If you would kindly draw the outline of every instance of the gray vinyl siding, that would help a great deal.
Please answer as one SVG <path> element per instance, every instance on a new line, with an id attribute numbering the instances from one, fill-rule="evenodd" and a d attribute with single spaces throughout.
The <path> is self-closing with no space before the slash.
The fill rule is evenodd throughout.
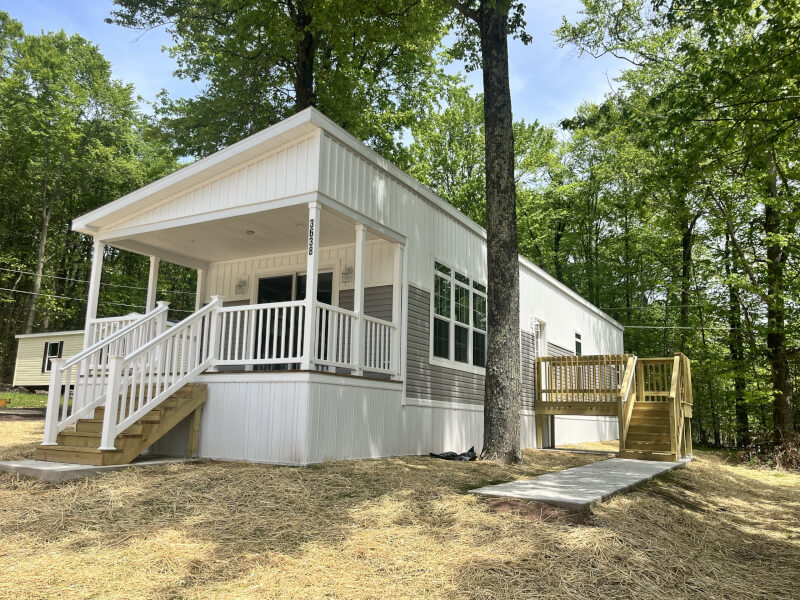
<path id="1" fill-rule="evenodd" d="M 535 390 L 535 337 L 533 333 L 528 331 L 521 331 L 521 365 L 520 376 L 522 403 L 522 408 L 525 409 L 533 410 L 534 406 Z"/>
<path id="2" fill-rule="evenodd" d="M 547 356 L 570 356 L 575 354 L 574 350 L 569 350 L 555 344 L 548 342 L 547 347 Z"/>
<path id="3" fill-rule="evenodd" d="M 408 298 L 408 306 L 407 397 L 440 401 L 478 404 L 482 404 L 484 399 L 484 376 L 455 369 L 430 364 L 430 293 L 409 285 Z"/>
<path id="4" fill-rule="evenodd" d="M 364 307 L 366 315 L 376 318 L 392 321 L 392 309 L 393 305 L 392 292 L 392 285 L 386 285 L 384 286 L 368 287 L 364 289 Z M 350 289 L 339 291 L 339 306 L 347 310 L 353 310 L 354 302 L 354 290 Z"/>

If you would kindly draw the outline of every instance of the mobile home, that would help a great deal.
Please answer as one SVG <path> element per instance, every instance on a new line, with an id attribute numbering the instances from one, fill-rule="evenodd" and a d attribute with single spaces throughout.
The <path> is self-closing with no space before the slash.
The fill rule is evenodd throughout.
<path id="1" fill-rule="evenodd" d="M 312 107 L 73 221 L 73 228 L 95 239 L 83 352 L 69 361 L 55 358 L 43 455 L 51 460 L 72 455 L 76 460 L 113 462 L 127 445 L 164 454 L 184 454 L 187 442 L 200 457 L 302 465 L 330 459 L 365 458 L 481 448 L 486 347 L 486 231 Z M 519 257 L 523 402 L 522 445 L 536 446 L 533 406 L 534 357 L 549 354 L 622 354 L 623 326 L 526 259 Z M 112 319 L 95 319 L 105 245 L 149 256 L 151 267 L 147 314 L 108 325 Z M 198 270 L 196 313 L 167 329 L 165 305 L 154 302 L 159 261 L 168 261 Z M 617 437 L 615 417 L 562 417 L 547 434 L 557 443 Z M 144 416 L 156 412 L 170 422 L 151 437 L 139 433 Z"/>

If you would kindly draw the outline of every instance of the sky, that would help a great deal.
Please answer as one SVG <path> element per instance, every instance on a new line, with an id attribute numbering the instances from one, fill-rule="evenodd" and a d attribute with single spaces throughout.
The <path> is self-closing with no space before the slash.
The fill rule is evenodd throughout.
<path id="1" fill-rule="evenodd" d="M 588 56 L 580 56 L 575 47 L 559 48 L 551 32 L 561 24 L 562 16 L 575 21 L 581 6 L 580 0 L 541 0 L 526 7 L 527 30 L 533 37 L 533 43 L 526 46 L 515 40 L 510 40 L 509 54 L 513 112 L 515 119 L 551 124 L 573 115 L 577 107 L 584 101 L 600 101 L 610 90 L 623 65 L 611 56 L 598 59 Z M 64 29 L 68 33 L 77 33 L 96 44 L 111 64 L 113 75 L 127 83 L 133 83 L 137 93 L 147 102 L 152 102 L 161 89 L 167 89 L 172 97 L 192 97 L 200 91 L 194 83 L 173 77 L 175 63 L 162 48 L 172 42 L 165 30 L 139 32 L 104 23 L 114 6 L 110 0 L 0 0 L 0 8 L 22 23 L 28 34 Z M 467 75 L 467 80 L 477 92 L 481 90 L 481 73 L 475 72 Z M 459 70 L 454 65 L 449 71 Z"/>

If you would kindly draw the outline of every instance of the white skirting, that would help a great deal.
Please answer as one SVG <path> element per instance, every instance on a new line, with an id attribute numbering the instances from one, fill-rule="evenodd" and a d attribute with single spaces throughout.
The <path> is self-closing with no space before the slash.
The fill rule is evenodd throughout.
<path id="1" fill-rule="evenodd" d="M 402 399 L 402 385 L 396 382 L 371 380 L 311 373 L 252 373 L 248 374 L 210 374 L 199 377 L 197 381 L 208 385 L 207 400 L 203 408 L 198 453 L 203 458 L 301 465 L 331 460 L 369 458 L 451 451 L 462 452 L 473 446 L 478 453 L 482 446 L 483 424 L 483 407 L 466 404 L 434 403 L 409 399 L 404 406 Z M 151 448 L 152 453 L 181 456 L 185 454 L 188 429 L 188 418 Z M 524 410 L 521 425 L 522 447 L 535 447 L 535 428 L 533 414 Z M 589 436 L 580 441 L 600 439 L 599 432 L 581 424 L 579 436 Z M 567 427 L 556 425 L 557 445 L 560 435 Z"/>

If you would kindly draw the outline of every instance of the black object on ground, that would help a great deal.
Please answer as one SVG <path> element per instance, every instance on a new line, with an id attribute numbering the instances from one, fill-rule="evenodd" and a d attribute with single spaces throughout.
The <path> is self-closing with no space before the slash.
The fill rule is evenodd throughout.
<path id="1" fill-rule="evenodd" d="M 467 451 L 459 454 L 454 452 L 445 452 L 440 454 L 430 453 L 430 457 L 435 458 L 446 460 L 463 461 L 472 461 L 476 460 L 477 456 L 474 450 L 474 446 Z"/>

